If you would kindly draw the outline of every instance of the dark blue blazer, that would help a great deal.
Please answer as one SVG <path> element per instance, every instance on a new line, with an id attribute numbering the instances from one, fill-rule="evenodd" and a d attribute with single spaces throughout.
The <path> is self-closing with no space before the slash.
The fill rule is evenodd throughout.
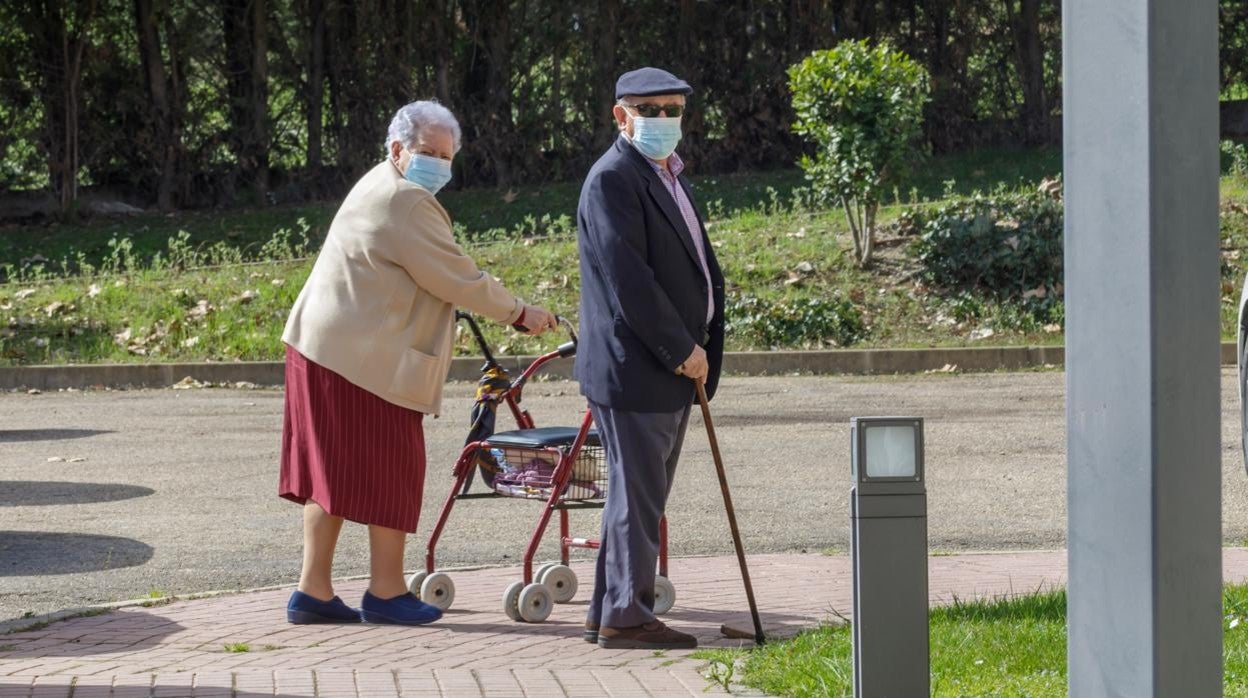
<path id="1" fill-rule="evenodd" d="M 724 280 L 699 213 L 699 232 L 707 256 L 714 296 L 714 314 L 709 324 L 706 319 L 706 281 L 678 205 L 645 158 L 622 135 L 591 169 L 583 185 L 578 208 L 578 244 L 581 277 L 580 334 L 574 373 L 583 393 L 590 401 L 616 409 L 641 412 L 674 412 L 696 401 L 693 382 L 674 371 L 692 353 L 695 342 L 704 344 L 710 369 L 706 384 L 708 396 L 714 395 L 722 363 L 724 332 Z M 692 203 L 693 199 L 687 180 L 680 176 L 679 182 Z"/>

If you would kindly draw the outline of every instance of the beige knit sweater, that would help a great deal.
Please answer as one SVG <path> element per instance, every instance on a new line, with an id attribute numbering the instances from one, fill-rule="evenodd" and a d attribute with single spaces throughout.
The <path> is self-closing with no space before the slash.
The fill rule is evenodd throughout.
<path id="1" fill-rule="evenodd" d="M 333 220 L 325 243 L 287 321 L 282 340 L 313 361 L 389 402 L 425 413 L 438 413 L 451 359 L 455 306 L 504 323 L 516 322 L 524 307 L 495 278 L 481 271 L 454 240 L 448 214 L 428 191 L 403 179 L 390 161 L 381 162 L 352 188 Z"/>

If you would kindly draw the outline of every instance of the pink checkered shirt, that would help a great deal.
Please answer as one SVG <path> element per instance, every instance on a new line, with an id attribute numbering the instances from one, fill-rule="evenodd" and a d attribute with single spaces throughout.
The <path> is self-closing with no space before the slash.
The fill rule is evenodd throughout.
<path id="1" fill-rule="evenodd" d="M 692 203 L 677 179 L 685 167 L 683 161 L 674 151 L 667 159 L 667 169 L 647 157 L 646 162 L 652 167 L 673 198 L 679 209 L 686 225 L 687 231 L 695 247 L 706 282 L 707 296 L 707 310 L 706 319 L 709 324 L 714 314 L 714 302 L 712 284 L 707 255 L 701 233 L 701 227 Z"/>

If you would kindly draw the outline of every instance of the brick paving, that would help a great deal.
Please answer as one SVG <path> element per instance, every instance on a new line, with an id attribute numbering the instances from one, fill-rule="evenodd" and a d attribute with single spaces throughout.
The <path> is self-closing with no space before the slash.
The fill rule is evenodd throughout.
<path id="1" fill-rule="evenodd" d="M 65 620 L 43 627 L 0 636 L 0 698 L 181 697 L 251 698 L 261 696 L 378 698 L 424 696 L 673 696 L 722 695 L 727 692 L 703 676 L 704 663 L 684 651 L 658 652 L 599 649 L 580 640 L 591 567 L 586 561 L 572 564 L 582 584 L 575 600 L 557 607 L 544 624 L 510 622 L 500 608 L 503 589 L 521 575 L 517 566 L 454 572 L 456 603 L 440 623 L 420 628 L 365 625 L 292 626 L 284 622 L 284 605 L 290 589 L 260 591 L 178 602 L 156 607 L 127 607 L 102 615 Z M 750 556 L 751 573 L 766 632 L 779 638 L 850 613 L 850 561 L 844 556 L 770 554 Z M 1065 585 L 1064 551 L 937 556 L 928 560 L 932 603 L 988 596 L 1022 594 Z M 702 647 L 733 647 L 753 644 L 720 636 L 721 622 L 748 629 L 751 624 L 734 556 L 673 559 L 669 573 L 677 588 L 676 607 L 664 618 L 674 626 L 697 635 Z M 1224 554 L 1224 577 L 1229 581 L 1248 580 L 1248 550 L 1228 547 Z M 339 583 L 340 596 L 356 603 L 367 582 L 358 580 Z M 734 686 L 733 694 L 751 693 Z"/>

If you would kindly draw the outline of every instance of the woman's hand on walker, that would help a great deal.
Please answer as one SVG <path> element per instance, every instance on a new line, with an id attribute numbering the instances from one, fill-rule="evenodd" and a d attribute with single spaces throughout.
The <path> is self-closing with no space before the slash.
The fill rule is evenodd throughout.
<path id="1" fill-rule="evenodd" d="M 543 308 L 526 304 L 524 310 L 521 323 L 517 323 L 515 328 L 531 336 L 539 335 L 547 331 L 556 329 L 558 324 L 555 315 Z"/>

